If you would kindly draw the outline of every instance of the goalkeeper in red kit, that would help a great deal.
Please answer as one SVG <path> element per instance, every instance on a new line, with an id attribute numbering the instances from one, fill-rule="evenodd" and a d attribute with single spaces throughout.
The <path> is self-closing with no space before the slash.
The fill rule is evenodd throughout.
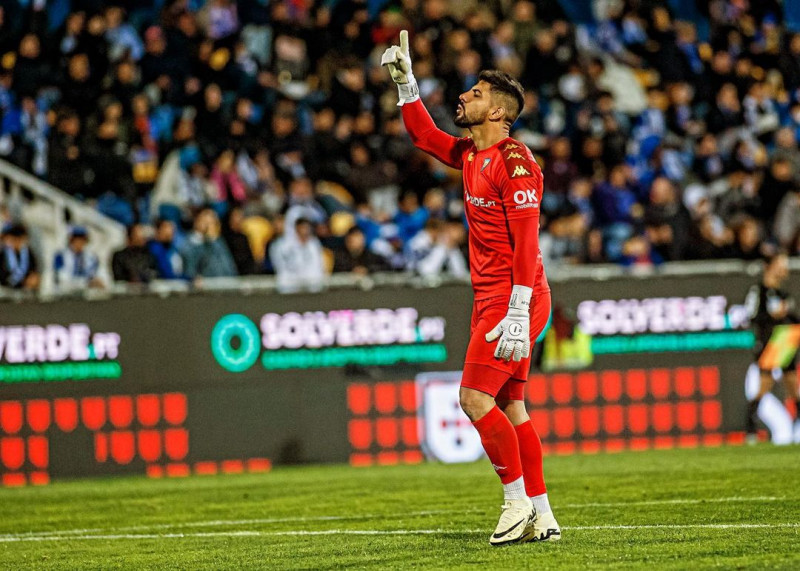
<path id="1" fill-rule="evenodd" d="M 498 71 L 482 71 L 475 86 L 460 95 L 454 123 L 469 130 L 471 136 L 459 139 L 437 129 L 420 99 L 416 80 L 412 73 L 407 31 L 400 33 L 400 45 L 388 48 L 382 58 L 398 88 L 404 123 L 414 144 L 450 167 L 463 170 L 464 201 L 469 231 L 469 252 L 474 299 L 470 336 L 460 388 L 460 404 L 478 431 L 484 448 L 503 485 L 505 500 L 499 522 L 489 541 L 493 544 L 560 539 L 561 531 L 550 509 L 543 476 L 541 443 L 524 405 L 524 388 L 530 367 L 530 348 L 546 325 L 550 312 L 550 295 L 538 242 L 540 205 L 542 196 L 542 173 L 528 147 L 508 135 L 523 106 L 523 87 L 508 74 Z"/>

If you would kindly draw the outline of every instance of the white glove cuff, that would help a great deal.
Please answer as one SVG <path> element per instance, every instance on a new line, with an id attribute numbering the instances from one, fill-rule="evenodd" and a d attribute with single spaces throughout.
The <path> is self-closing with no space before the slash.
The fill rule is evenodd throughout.
<path id="1" fill-rule="evenodd" d="M 512 292 L 509 303 L 509 308 L 523 310 L 529 313 L 530 307 L 530 302 L 532 295 L 532 288 L 520 285 L 513 285 Z"/>
<path id="2" fill-rule="evenodd" d="M 419 89 L 415 78 L 412 73 L 407 74 L 408 83 L 397 84 L 399 95 L 399 101 L 397 105 L 400 106 L 415 101 L 419 98 Z"/>

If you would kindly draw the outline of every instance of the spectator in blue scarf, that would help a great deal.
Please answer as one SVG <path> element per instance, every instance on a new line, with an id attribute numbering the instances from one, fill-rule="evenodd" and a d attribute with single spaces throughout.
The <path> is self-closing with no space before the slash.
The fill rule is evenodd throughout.
<path id="1" fill-rule="evenodd" d="M 2 235 L 2 253 L 0 253 L 0 285 L 11 288 L 31 291 L 35 291 L 39 288 L 40 278 L 36 259 L 28 243 L 28 234 L 26 228 L 20 224 L 14 224 L 4 228 Z"/>
<path id="2" fill-rule="evenodd" d="M 90 287 L 103 287 L 103 281 L 98 277 L 99 263 L 97 255 L 87 249 L 89 238 L 86 228 L 77 225 L 70 232 L 68 247 L 56 253 L 54 260 L 55 279 L 56 285 L 61 291 L 72 291 Z"/>

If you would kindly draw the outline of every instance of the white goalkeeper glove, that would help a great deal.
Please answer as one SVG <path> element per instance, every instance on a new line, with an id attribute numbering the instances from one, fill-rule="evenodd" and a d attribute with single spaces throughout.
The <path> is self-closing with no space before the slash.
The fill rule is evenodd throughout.
<path id="1" fill-rule="evenodd" d="M 412 72 L 408 38 L 408 33 L 405 29 L 400 32 L 400 46 L 390 46 L 383 54 L 381 60 L 381 65 L 387 66 L 393 81 L 396 83 L 399 93 L 399 99 L 398 106 L 402 106 L 406 103 L 414 101 L 419 98 L 419 89 L 415 78 Z"/>
<path id="2" fill-rule="evenodd" d="M 500 338 L 494 356 L 505 361 L 512 359 L 517 362 L 530 355 L 530 316 L 529 312 L 532 288 L 514 284 L 509 304 L 508 314 L 484 337 L 488 343 Z"/>

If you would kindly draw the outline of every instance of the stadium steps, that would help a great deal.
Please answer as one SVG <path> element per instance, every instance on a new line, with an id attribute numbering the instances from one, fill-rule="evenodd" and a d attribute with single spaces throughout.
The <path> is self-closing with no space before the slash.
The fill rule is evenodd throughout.
<path id="1" fill-rule="evenodd" d="M 126 232 L 124 226 L 64 192 L 6 161 L 0 159 L 0 206 L 5 205 L 13 218 L 25 224 L 30 235 L 31 245 L 37 257 L 42 277 L 40 296 L 48 297 L 57 293 L 54 281 L 53 262 L 55 253 L 66 246 L 70 228 L 74 225 L 84 226 L 89 234 L 90 248 L 99 258 L 100 264 L 99 275 L 107 285 L 111 283 L 110 261 L 113 252 L 125 246 Z"/>

